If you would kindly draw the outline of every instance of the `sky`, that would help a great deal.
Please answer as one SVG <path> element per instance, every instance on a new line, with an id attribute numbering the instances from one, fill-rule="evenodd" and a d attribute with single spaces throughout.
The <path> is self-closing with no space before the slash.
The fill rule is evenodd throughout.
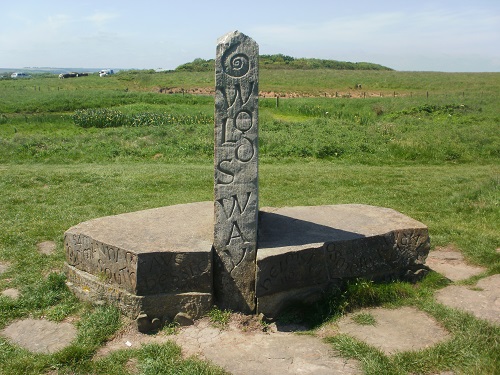
<path id="1" fill-rule="evenodd" d="M 215 58 L 217 39 L 230 31 L 238 30 L 254 39 L 259 45 L 260 54 L 283 54 L 298 58 L 314 58 L 376 63 L 402 71 L 483 72 L 500 72 L 500 0 L 420 0 L 416 1 L 352 0 L 275 0 L 221 1 L 177 0 L 173 1 L 85 0 L 25 0 L 11 1 L 1 0 L 0 5 L 0 68 L 45 67 L 69 67 L 125 69 L 173 69 L 196 58 L 210 59 Z"/>

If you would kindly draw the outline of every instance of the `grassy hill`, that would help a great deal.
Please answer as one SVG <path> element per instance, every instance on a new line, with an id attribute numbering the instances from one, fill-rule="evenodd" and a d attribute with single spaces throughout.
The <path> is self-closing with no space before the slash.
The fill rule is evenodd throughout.
<path id="1" fill-rule="evenodd" d="M 346 70 L 392 70 L 392 69 L 381 65 L 365 62 L 349 62 L 332 60 L 309 58 L 296 58 L 281 54 L 276 54 L 272 55 L 259 55 L 259 67 L 262 69 L 274 69 L 278 70 L 287 69 L 307 69 L 323 69 Z M 177 71 L 204 72 L 202 71 L 214 71 L 214 59 L 206 60 L 198 58 L 191 62 L 183 64 L 176 68 Z"/>

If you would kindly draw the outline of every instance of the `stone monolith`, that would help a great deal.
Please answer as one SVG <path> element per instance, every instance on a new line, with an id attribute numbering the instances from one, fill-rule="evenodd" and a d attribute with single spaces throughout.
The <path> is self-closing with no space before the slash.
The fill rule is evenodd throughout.
<path id="1" fill-rule="evenodd" d="M 215 223 L 214 228 L 214 289 L 216 301 L 219 307 L 249 313 L 255 311 L 255 278 L 258 214 L 258 45 L 249 37 L 235 30 L 218 39 L 215 67 L 216 81 L 215 109 L 214 202 Z"/>

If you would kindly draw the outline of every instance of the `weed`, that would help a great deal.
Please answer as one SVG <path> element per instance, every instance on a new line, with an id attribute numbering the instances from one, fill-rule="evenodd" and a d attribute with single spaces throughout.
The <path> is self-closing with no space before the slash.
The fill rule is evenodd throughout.
<path id="1" fill-rule="evenodd" d="M 227 310 L 222 310 L 217 307 L 218 306 L 214 306 L 208 313 L 208 315 L 209 319 L 213 326 L 223 329 L 224 328 L 228 325 L 231 315 L 231 311 Z"/>
<path id="2" fill-rule="evenodd" d="M 161 331 L 167 335 L 176 335 L 178 332 L 180 327 L 178 323 L 176 322 L 169 322 L 169 323 L 164 325 Z"/>

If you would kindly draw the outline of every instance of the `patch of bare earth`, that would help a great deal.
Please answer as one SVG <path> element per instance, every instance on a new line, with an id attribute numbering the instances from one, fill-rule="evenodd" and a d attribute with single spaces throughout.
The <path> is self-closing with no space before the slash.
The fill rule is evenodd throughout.
<path id="1" fill-rule="evenodd" d="M 0 262 L 0 274 L 5 273 L 9 268 L 10 264 L 6 262 Z"/>
<path id="2" fill-rule="evenodd" d="M 57 244 L 53 241 L 44 241 L 42 242 L 37 244 L 38 251 L 42 254 L 47 255 L 51 255 L 55 253 L 56 245 Z"/>
<path id="3" fill-rule="evenodd" d="M 10 298 L 16 300 L 19 298 L 20 294 L 19 290 L 15 288 L 9 288 L 2 291 L 1 294 L 2 295 Z"/>
<path id="4" fill-rule="evenodd" d="M 278 97 L 283 98 L 311 98 L 316 97 L 339 98 L 350 98 L 357 99 L 370 97 L 395 96 L 408 96 L 408 94 L 404 94 L 396 93 L 390 94 L 371 91 L 364 91 L 361 89 L 352 89 L 346 90 L 318 93 L 314 94 L 301 92 L 286 92 L 264 91 L 259 91 L 259 98 L 274 98 Z M 186 94 L 193 95 L 214 96 L 216 91 L 212 88 L 204 87 L 191 88 L 173 87 L 157 87 L 153 90 L 158 93 L 169 94 Z"/>

